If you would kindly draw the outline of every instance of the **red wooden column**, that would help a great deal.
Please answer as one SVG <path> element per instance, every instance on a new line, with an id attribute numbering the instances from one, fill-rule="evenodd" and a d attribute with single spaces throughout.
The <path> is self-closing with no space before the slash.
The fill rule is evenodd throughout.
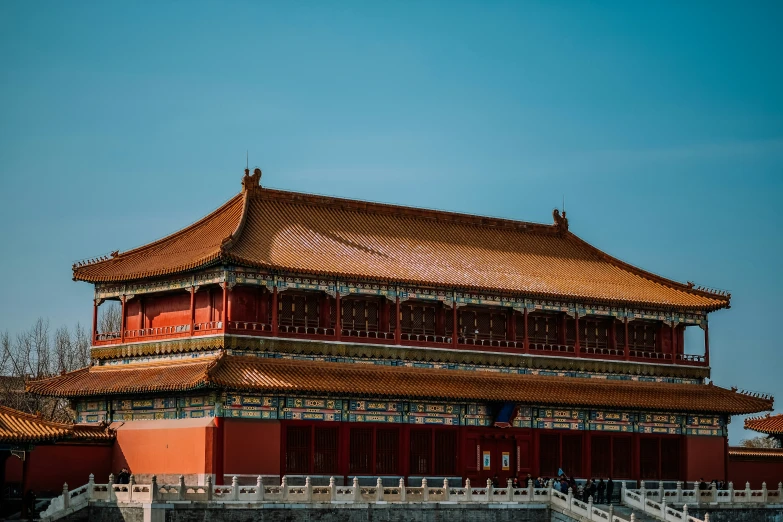
<path id="1" fill-rule="evenodd" d="M 624 356 L 625 360 L 630 360 L 629 340 L 629 336 L 628 319 L 626 316 L 624 319 L 624 329 L 625 333 L 624 348 Z"/>
<path id="2" fill-rule="evenodd" d="M 395 344 L 400 345 L 401 343 L 401 323 L 400 319 L 401 315 L 401 307 L 399 295 L 397 295 L 395 305 Z"/>
<path id="3" fill-rule="evenodd" d="M 99 300 L 94 298 L 94 305 L 92 323 L 92 332 L 93 344 L 97 339 L 98 334 L 97 330 L 98 318 L 98 314 Z"/>
<path id="4" fill-rule="evenodd" d="M 575 315 L 575 344 L 574 348 L 576 357 L 581 357 L 580 350 L 580 333 L 579 320 L 579 316 L 578 311 Z"/>
<path id="5" fill-rule="evenodd" d="M 126 300 L 127 302 L 126 296 L 123 295 L 121 298 L 121 341 L 123 344 L 125 340 L 126 318 Z"/>
<path id="6" fill-rule="evenodd" d="M 676 363 L 677 356 L 677 352 L 675 348 L 675 329 L 676 323 L 673 319 L 671 326 L 671 336 L 670 351 L 672 355 L 672 364 Z"/>
<path id="7" fill-rule="evenodd" d="M 195 287 L 191 285 L 190 294 L 190 336 L 194 336 L 195 320 Z"/>
<path id="8" fill-rule="evenodd" d="M 335 334 L 337 341 L 341 340 L 342 332 L 341 303 L 341 298 L 339 290 L 336 290 L 336 294 L 335 303 L 336 309 L 335 318 L 336 316 Z"/>
<path id="9" fill-rule="evenodd" d="M 276 284 L 273 289 L 272 298 L 271 322 L 272 332 L 273 336 L 277 336 L 279 331 L 278 326 L 278 289 Z"/>
<path id="10" fill-rule="evenodd" d="M 507 341 L 516 342 L 516 326 L 515 313 L 513 308 L 511 308 L 508 313 L 507 319 L 506 338 Z"/>
<path id="11" fill-rule="evenodd" d="M 222 309 L 223 311 L 222 331 L 224 334 L 227 330 L 228 316 L 228 283 L 227 281 L 223 283 Z"/>
<path id="12" fill-rule="evenodd" d="M 452 347 L 456 349 L 458 346 L 458 339 L 459 335 L 458 324 L 458 312 L 456 300 L 453 302 L 452 325 L 452 333 L 453 331 L 452 340 Z"/>
<path id="13" fill-rule="evenodd" d="M 529 354 L 529 338 L 528 315 L 528 309 L 529 308 L 525 307 L 524 312 L 523 330 L 524 340 L 524 352 Z"/>
<path id="14" fill-rule="evenodd" d="M 709 340 L 709 332 L 708 323 L 705 318 L 704 326 L 704 330 L 705 338 L 704 336 L 705 352 L 705 363 L 708 367 L 710 363 Z"/>

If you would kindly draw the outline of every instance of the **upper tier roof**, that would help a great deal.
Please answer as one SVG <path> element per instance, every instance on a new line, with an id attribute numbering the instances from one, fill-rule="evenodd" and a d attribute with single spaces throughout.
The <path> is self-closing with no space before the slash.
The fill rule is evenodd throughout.
<path id="1" fill-rule="evenodd" d="M 770 435 L 775 435 L 779 436 L 783 435 L 783 414 L 773 415 L 766 414 L 768 415 L 761 417 L 747 418 L 744 422 L 744 428 Z"/>
<path id="2" fill-rule="evenodd" d="M 74 279 L 92 282 L 118 282 L 170 275 L 222 262 L 332 277 L 367 279 L 464 289 L 516 293 L 545 298 L 562 298 L 712 311 L 729 305 L 730 295 L 698 289 L 652 274 L 610 256 L 568 231 L 567 220 L 556 213 L 554 226 L 266 189 L 257 186 L 258 172 L 245 178 L 246 189 L 215 211 L 189 227 L 150 244 L 102 260 L 74 265 Z"/>

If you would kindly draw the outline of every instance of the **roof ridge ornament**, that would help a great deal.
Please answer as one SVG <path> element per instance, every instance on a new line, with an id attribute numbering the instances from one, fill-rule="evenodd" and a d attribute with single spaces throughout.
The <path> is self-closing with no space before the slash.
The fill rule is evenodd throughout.
<path id="1" fill-rule="evenodd" d="M 244 172 L 244 176 L 242 182 L 243 192 L 250 192 L 261 187 L 260 183 L 262 175 L 262 172 L 260 168 L 255 168 L 252 175 L 250 173 L 250 169 L 246 168 Z"/>
<path id="2" fill-rule="evenodd" d="M 563 234 L 568 231 L 568 222 L 565 209 L 562 212 L 562 216 L 559 210 L 556 207 L 553 211 L 554 224 L 557 228 L 559 233 Z"/>

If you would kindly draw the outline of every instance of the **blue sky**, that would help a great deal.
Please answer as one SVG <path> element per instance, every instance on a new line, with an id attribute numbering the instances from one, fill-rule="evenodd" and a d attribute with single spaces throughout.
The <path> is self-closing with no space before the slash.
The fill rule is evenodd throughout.
<path id="1" fill-rule="evenodd" d="M 564 197 L 572 231 L 615 256 L 665 276 L 732 291 L 732 309 L 711 314 L 713 378 L 717 384 L 773 393 L 782 401 L 780 315 L 783 196 L 783 32 L 783 3 L 771 2 L 552 2 L 222 3 L 0 2 L 0 245 L 0 271 L 6 275 L 0 330 L 19 331 L 43 315 L 55 326 L 91 322 L 90 285 L 71 282 L 70 266 L 75 260 L 141 245 L 198 219 L 238 191 L 247 150 L 251 165 L 264 169 L 264 186 L 543 222 Z M 732 444 L 750 435 L 736 416 L 729 432 Z"/>

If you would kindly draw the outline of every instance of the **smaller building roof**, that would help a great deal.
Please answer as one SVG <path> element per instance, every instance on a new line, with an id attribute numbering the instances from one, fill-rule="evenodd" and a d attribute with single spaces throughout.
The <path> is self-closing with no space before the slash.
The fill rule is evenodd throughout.
<path id="1" fill-rule="evenodd" d="M 0 443 L 9 444 L 16 444 L 50 442 L 66 440 L 77 442 L 109 441 L 114 439 L 114 432 L 104 424 L 94 425 L 84 425 L 64 423 L 43 420 L 40 416 L 25 413 L 8 407 L 0 406 Z"/>
<path id="2" fill-rule="evenodd" d="M 196 359 L 137 363 L 87 368 L 49 379 L 28 383 L 28 391 L 43 395 L 69 397 L 188 390 L 206 386 L 217 388 L 254 391 L 263 393 L 322 394 L 345 396 L 407 397 L 417 399 L 440 399 L 466 401 L 509 401 L 539 405 L 593 407 L 655 411 L 702 412 L 739 414 L 771 410 L 773 401 L 770 397 L 753 396 L 712 385 L 679 384 L 515 374 L 497 372 L 416 368 L 354 363 L 343 363 L 226 355 Z"/>
<path id="3" fill-rule="evenodd" d="M 768 414 L 764 416 L 747 418 L 744 422 L 744 428 L 766 434 L 771 435 L 783 435 L 783 414 L 773 415 Z"/>
<path id="4" fill-rule="evenodd" d="M 729 457 L 748 457 L 770 459 L 783 460 L 783 449 L 746 447 L 729 447 L 728 451 Z"/>

